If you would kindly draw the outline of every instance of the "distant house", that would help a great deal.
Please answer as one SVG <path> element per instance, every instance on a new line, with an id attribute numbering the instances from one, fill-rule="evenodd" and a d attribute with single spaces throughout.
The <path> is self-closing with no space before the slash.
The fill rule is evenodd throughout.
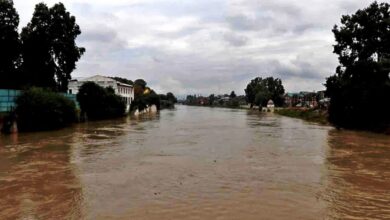
<path id="1" fill-rule="evenodd" d="M 71 94 L 77 94 L 79 90 L 80 87 L 86 82 L 93 82 L 105 88 L 112 87 L 110 88 L 114 89 L 115 93 L 123 98 L 126 103 L 126 109 L 127 113 L 130 109 L 130 105 L 134 99 L 134 90 L 133 86 L 128 84 L 122 83 L 109 77 L 98 75 L 82 78 L 78 78 L 70 81 L 68 87 L 68 93 Z"/>
<path id="2" fill-rule="evenodd" d="M 273 100 L 269 100 L 267 103 L 267 108 L 274 108 L 275 106 Z"/>
<path id="3" fill-rule="evenodd" d="M 300 103 L 302 100 L 302 95 L 299 94 L 301 93 L 286 93 L 284 97 L 285 101 L 285 105 L 288 107 L 293 107 Z"/>

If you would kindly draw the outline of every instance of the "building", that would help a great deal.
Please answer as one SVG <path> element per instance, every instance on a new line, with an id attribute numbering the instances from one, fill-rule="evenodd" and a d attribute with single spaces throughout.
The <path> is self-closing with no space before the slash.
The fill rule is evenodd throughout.
<path id="1" fill-rule="evenodd" d="M 274 108 L 275 106 L 273 100 L 270 99 L 267 103 L 267 108 Z"/>
<path id="2" fill-rule="evenodd" d="M 80 87 L 86 82 L 93 82 L 105 88 L 112 87 L 110 88 L 114 89 L 115 93 L 120 96 L 125 100 L 126 104 L 126 112 L 130 111 L 130 106 L 132 102 L 134 99 L 134 90 L 133 86 L 128 84 L 122 83 L 109 77 L 99 75 L 95 75 L 95 76 L 74 79 L 69 82 L 68 89 L 68 93 L 71 94 L 77 94 L 79 90 Z"/>

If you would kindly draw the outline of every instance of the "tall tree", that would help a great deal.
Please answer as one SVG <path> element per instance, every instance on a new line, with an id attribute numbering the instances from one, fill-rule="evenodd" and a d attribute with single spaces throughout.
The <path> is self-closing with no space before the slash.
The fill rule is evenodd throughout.
<path id="1" fill-rule="evenodd" d="M 390 70 L 390 5 L 386 3 L 379 4 L 375 2 L 368 7 L 362 10 L 358 10 L 355 14 L 342 16 L 340 27 L 336 26 L 332 29 L 336 40 L 336 45 L 334 45 L 334 52 L 338 55 L 340 64 L 336 69 L 336 74 L 328 78 L 325 84 L 327 88 L 326 93 L 331 99 L 329 111 L 329 118 L 332 123 L 342 127 L 349 127 L 371 129 L 382 129 L 389 126 L 390 122 L 390 102 L 390 78 L 389 74 Z"/>
<path id="2" fill-rule="evenodd" d="M 284 102 L 283 95 L 285 91 L 282 83 L 281 79 L 270 77 L 264 78 L 258 77 L 250 81 L 245 90 L 247 102 L 252 106 L 257 105 L 260 107 L 266 105 L 269 99 L 273 100 L 276 106 L 282 106 Z"/>
<path id="3" fill-rule="evenodd" d="M 232 98 L 236 98 L 237 96 L 234 91 L 231 91 L 230 96 L 228 97 Z"/>
<path id="4" fill-rule="evenodd" d="M 14 7 L 12 0 L 0 0 L 0 65 L 0 88 L 16 88 L 20 86 L 18 82 L 17 69 L 20 64 L 20 57 L 21 45 L 17 28 L 19 24 L 19 17 Z"/>
<path id="5" fill-rule="evenodd" d="M 168 92 L 166 95 L 168 101 L 171 101 L 173 103 L 177 103 L 177 99 L 172 92 Z"/>
<path id="6" fill-rule="evenodd" d="M 68 82 L 71 78 L 71 73 L 76 67 L 76 63 L 85 51 L 85 49 L 77 46 L 75 42 L 76 38 L 81 32 L 79 27 L 76 23 L 75 17 L 70 15 L 70 13 L 66 11 L 65 6 L 61 3 L 55 4 L 50 10 L 43 2 L 36 5 L 33 17 L 27 27 L 23 28 L 21 36 L 23 44 L 23 70 L 30 85 L 44 87 L 48 87 L 60 91 L 67 91 Z"/>
<path id="7" fill-rule="evenodd" d="M 75 41 L 77 36 L 81 34 L 80 27 L 76 23 L 76 18 L 70 14 L 62 3 L 58 3 L 53 6 L 50 10 L 51 20 L 50 29 L 52 48 L 52 56 L 56 65 L 55 72 L 55 77 L 56 75 L 58 89 L 61 91 L 67 91 L 68 83 L 71 78 L 71 73 L 76 67 L 76 62 L 80 59 L 82 54 L 85 52 L 85 48 L 79 47 L 77 46 Z"/>
<path id="8" fill-rule="evenodd" d="M 35 10 L 32 19 L 28 25 L 22 29 L 21 37 L 23 44 L 22 54 L 23 56 L 23 62 L 22 69 L 27 85 L 34 86 L 52 88 L 56 88 L 55 73 L 55 64 L 52 56 L 50 30 L 50 26 L 51 22 L 49 8 L 43 3 L 35 5 Z"/>

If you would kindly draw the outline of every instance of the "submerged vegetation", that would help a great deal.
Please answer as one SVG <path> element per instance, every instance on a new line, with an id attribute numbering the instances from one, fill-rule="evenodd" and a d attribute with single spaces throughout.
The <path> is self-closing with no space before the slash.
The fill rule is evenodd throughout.
<path id="1" fill-rule="evenodd" d="M 281 107 L 284 103 L 283 96 L 285 92 L 283 84 L 281 79 L 270 77 L 264 78 L 258 77 L 250 81 L 245 90 L 246 98 L 247 102 L 251 105 L 249 107 L 258 106 L 260 110 L 262 107 L 266 106 L 269 100 L 272 100 L 276 106 Z"/>
<path id="2" fill-rule="evenodd" d="M 335 36 L 336 42 L 334 46 L 334 52 L 338 55 L 340 64 L 336 70 L 336 74 L 328 78 L 326 82 L 326 95 L 330 97 L 329 118 L 330 122 L 338 126 L 348 128 L 382 131 L 390 128 L 390 52 L 390 5 L 386 3 L 379 4 L 375 2 L 368 7 L 362 10 L 358 10 L 355 14 L 343 16 L 341 20 L 341 27 L 335 26 L 333 32 Z"/>
<path id="3" fill-rule="evenodd" d="M 42 88 L 32 88 L 24 91 L 16 100 L 17 106 L 15 111 L 17 116 L 18 128 L 21 131 L 29 131 L 46 130 L 62 128 L 76 121 L 76 108 L 75 103 L 62 95 Z"/>
<path id="4" fill-rule="evenodd" d="M 277 109 L 275 112 L 278 114 L 285 116 L 302 119 L 307 121 L 314 122 L 326 125 L 329 124 L 328 120 L 327 111 L 316 109 L 311 109 L 291 108 L 284 108 L 282 109 Z"/>
<path id="5" fill-rule="evenodd" d="M 122 97 L 118 96 L 112 88 L 104 88 L 100 86 L 93 82 L 86 82 L 81 86 L 78 94 L 77 95 L 77 99 L 80 105 L 81 111 L 81 115 L 93 120 L 113 118 L 120 117 L 125 115 L 126 108 L 126 104 Z"/>

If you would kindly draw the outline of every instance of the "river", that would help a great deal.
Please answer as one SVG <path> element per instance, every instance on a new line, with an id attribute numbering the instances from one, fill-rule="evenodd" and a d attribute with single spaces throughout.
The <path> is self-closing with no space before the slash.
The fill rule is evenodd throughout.
<path id="1" fill-rule="evenodd" d="M 269 113 L 265 114 L 240 110 L 199 107 L 177 106 L 176 110 L 164 110 L 156 115 L 79 124 L 58 131 L 16 134 L 8 136 L 0 135 L 0 219 L 167 219 L 331 219 L 390 219 L 390 136 L 369 133 L 339 130 Z"/>

